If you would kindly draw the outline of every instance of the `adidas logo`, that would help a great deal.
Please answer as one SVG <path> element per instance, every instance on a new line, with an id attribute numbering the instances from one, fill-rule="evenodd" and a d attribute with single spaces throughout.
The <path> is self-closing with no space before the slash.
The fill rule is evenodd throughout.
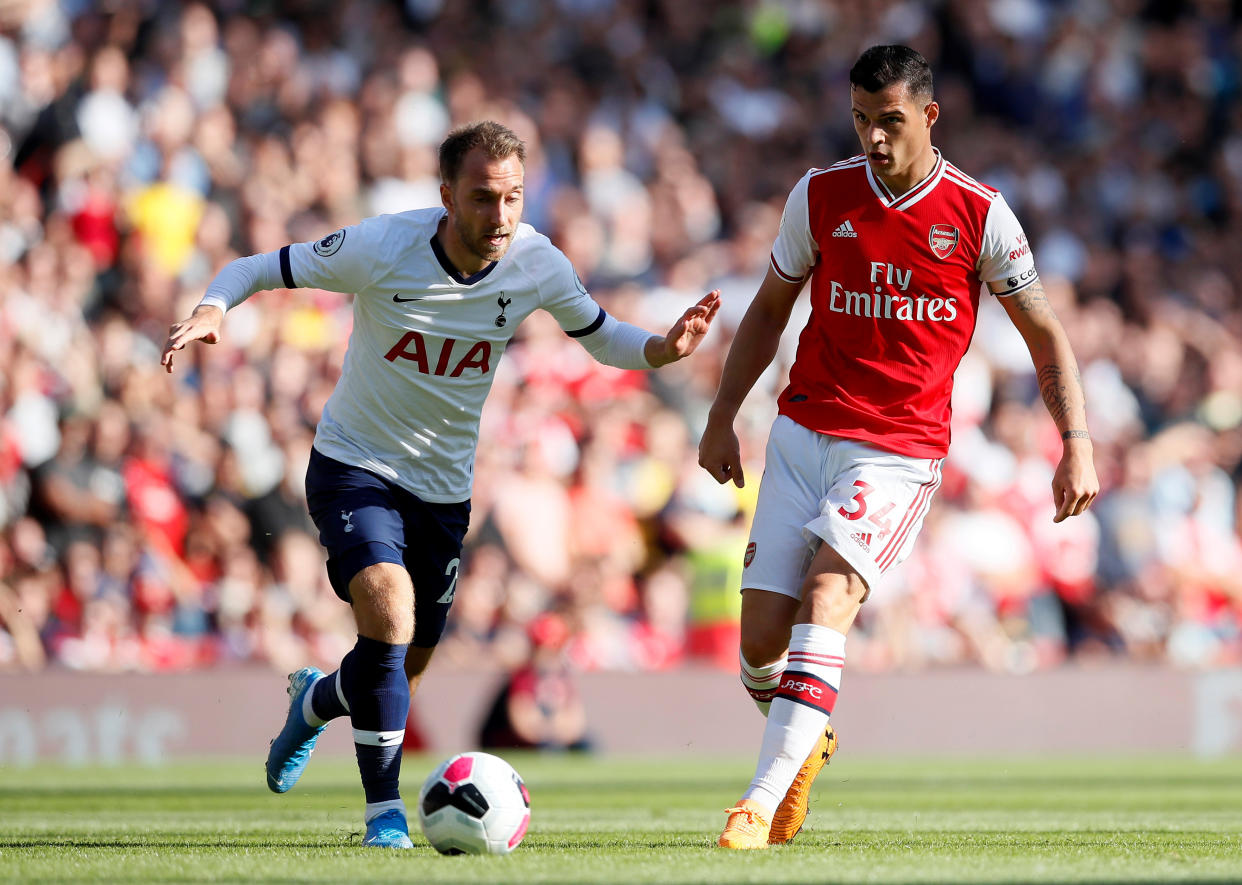
<path id="1" fill-rule="evenodd" d="M 847 219 L 835 229 L 831 236 L 836 237 L 841 237 L 856 238 L 858 234 L 848 219 Z"/>
<path id="2" fill-rule="evenodd" d="M 857 532 L 850 535 L 851 540 L 855 541 L 861 547 L 869 552 L 872 538 L 872 533 L 867 533 Z M 856 232 L 848 235 L 857 236 Z"/>

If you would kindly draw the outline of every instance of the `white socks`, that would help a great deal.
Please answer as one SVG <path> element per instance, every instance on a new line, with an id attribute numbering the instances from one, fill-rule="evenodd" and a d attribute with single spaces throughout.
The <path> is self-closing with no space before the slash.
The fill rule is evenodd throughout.
<path id="1" fill-rule="evenodd" d="M 836 700 L 844 661 L 845 635 L 828 627 L 811 624 L 798 624 L 793 627 L 787 662 L 770 706 L 755 777 L 743 798 L 758 802 L 771 815 L 783 799 L 799 770 L 823 733 Z M 744 683 L 746 669 L 743 661 Z"/>
<path id="2" fill-rule="evenodd" d="M 366 804 L 364 812 L 364 822 L 368 824 L 377 816 L 382 813 L 391 809 L 399 809 L 403 816 L 407 816 L 406 806 L 403 800 L 399 798 L 398 799 Z"/>
<path id="3" fill-rule="evenodd" d="M 743 685 L 751 696 L 760 712 L 766 717 L 786 667 L 786 658 L 783 657 L 774 663 L 761 667 L 752 666 L 739 651 L 741 679 Z"/>

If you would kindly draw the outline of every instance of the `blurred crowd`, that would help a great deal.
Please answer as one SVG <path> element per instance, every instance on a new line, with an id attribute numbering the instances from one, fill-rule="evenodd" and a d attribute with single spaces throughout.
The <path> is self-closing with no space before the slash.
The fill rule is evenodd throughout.
<path id="1" fill-rule="evenodd" d="M 304 506 L 303 479 L 315 423 L 338 374 L 351 324 L 350 296 L 309 290 L 264 292 L 229 313 L 222 343 L 185 350 L 171 376 L 158 365 L 169 323 L 190 313 L 213 274 L 231 258 L 317 237 L 369 215 L 439 204 L 436 147 L 452 125 L 489 117 L 510 124 L 528 143 L 526 220 L 553 238 L 610 313 L 659 330 L 711 287 L 722 288 L 726 308 L 696 357 L 650 375 L 602 368 L 542 313 L 525 323 L 500 364 L 483 421 L 470 532 L 441 664 L 527 666 L 552 631 L 559 660 L 575 669 L 660 669 L 693 662 L 735 668 L 739 577 L 766 436 L 807 306 L 801 303 L 779 357 L 747 402 L 738 425 L 749 477 L 744 490 L 719 486 L 696 465 L 696 444 L 732 333 L 764 273 L 786 193 L 805 171 L 857 153 L 849 112 L 847 70 L 866 45 L 904 41 L 932 62 L 942 111 L 934 140 L 953 163 L 1001 190 L 1025 226 L 1045 282 L 1080 360 L 1103 491 L 1090 514 L 1055 526 L 1049 484 L 1060 446 L 1022 341 L 989 298 L 954 394 L 954 441 L 943 486 L 912 558 L 873 594 L 851 639 L 851 667 L 884 670 L 967 664 L 1014 672 L 1111 657 L 1207 668 L 1242 663 L 1242 248 L 1242 13 L 1226 0 L 875 0 L 865 3 L 800 0 L 404 0 L 157 2 L 153 0 L 13 0 L 0 10 L 0 669 L 167 670 L 245 663 L 334 666 L 353 641 L 350 610 L 333 596 Z"/>

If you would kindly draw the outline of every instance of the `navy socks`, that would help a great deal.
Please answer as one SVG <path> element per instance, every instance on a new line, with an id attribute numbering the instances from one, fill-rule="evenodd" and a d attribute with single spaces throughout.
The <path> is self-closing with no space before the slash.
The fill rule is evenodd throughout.
<path id="1" fill-rule="evenodd" d="M 402 746 L 410 699 L 408 683 L 403 670 L 407 644 L 390 644 L 359 635 L 355 648 L 345 656 L 338 671 L 319 681 L 313 689 L 310 704 L 312 713 L 323 721 L 349 714 L 351 719 L 358 765 L 368 806 L 397 801 Z"/>

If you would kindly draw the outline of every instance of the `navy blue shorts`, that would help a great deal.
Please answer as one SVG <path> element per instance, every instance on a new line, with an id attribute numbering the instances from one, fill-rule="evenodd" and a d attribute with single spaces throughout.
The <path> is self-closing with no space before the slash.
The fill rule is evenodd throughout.
<path id="1" fill-rule="evenodd" d="M 383 562 L 404 566 L 411 576 L 415 593 L 415 627 L 412 645 L 425 648 L 435 647 L 443 631 L 456 589 L 462 544 L 469 523 L 470 503 L 431 503 L 364 469 L 343 464 L 312 449 L 306 477 L 307 500 L 310 513 L 320 533 L 320 542 L 328 551 L 327 571 L 336 594 L 351 603 L 349 583 L 365 567 Z"/>

